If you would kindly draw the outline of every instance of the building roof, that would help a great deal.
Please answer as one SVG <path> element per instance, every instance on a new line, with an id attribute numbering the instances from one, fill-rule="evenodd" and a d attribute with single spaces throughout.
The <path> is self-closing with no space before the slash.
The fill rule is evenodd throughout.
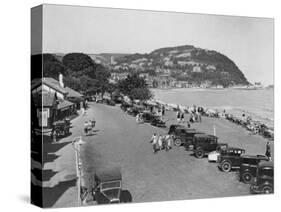
<path id="1" fill-rule="evenodd" d="M 66 100 L 63 100 L 63 101 L 59 103 L 57 109 L 60 110 L 64 108 L 70 107 L 71 106 L 75 104 Z"/>
<path id="2" fill-rule="evenodd" d="M 84 96 L 82 94 L 68 87 L 63 88 L 68 92 L 67 97 L 76 97 L 81 98 Z"/>
<path id="3" fill-rule="evenodd" d="M 68 93 L 65 88 L 60 87 L 59 82 L 56 80 L 55 79 L 46 77 L 47 78 L 41 78 L 43 79 L 38 78 L 34 79 L 35 80 L 32 80 L 31 84 L 31 88 L 32 90 L 38 86 L 42 84 L 44 84 L 63 94 L 66 95 Z"/>
<path id="4" fill-rule="evenodd" d="M 67 87 L 61 87 L 58 81 L 54 79 L 49 77 L 44 77 L 46 78 L 37 78 L 33 80 L 32 80 L 31 84 L 31 88 L 32 90 L 38 86 L 42 84 L 44 84 L 65 95 L 68 97 L 73 98 L 71 97 L 82 98 L 83 96 L 83 95 L 76 91 L 71 88 Z"/>

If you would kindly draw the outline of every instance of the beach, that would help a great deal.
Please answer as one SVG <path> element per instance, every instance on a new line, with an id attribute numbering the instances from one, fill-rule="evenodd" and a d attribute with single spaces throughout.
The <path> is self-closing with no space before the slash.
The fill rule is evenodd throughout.
<path id="1" fill-rule="evenodd" d="M 188 88 L 181 89 L 153 89 L 154 98 L 163 102 L 177 104 L 187 106 L 192 106 L 194 105 L 209 108 L 215 109 L 221 112 L 224 110 L 228 113 L 235 115 L 237 117 L 241 117 L 242 113 L 252 117 L 252 119 L 259 121 L 265 124 L 270 127 L 274 127 L 274 89 L 241 90 L 239 89 L 210 89 Z"/>
<path id="2" fill-rule="evenodd" d="M 238 172 L 223 173 L 218 168 L 216 163 L 209 163 L 206 158 L 198 159 L 193 156 L 191 151 L 186 151 L 185 147 L 174 147 L 168 152 L 163 151 L 153 154 L 152 147 L 150 141 L 153 133 L 162 134 L 167 134 L 169 128 L 160 128 L 154 127 L 149 124 L 140 124 L 136 123 L 135 117 L 129 115 L 121 110 L 119 106 L 111 106 L 90 102 L 85 116 L 79 117 L 81 123 L 94 117 L 97 122 L 93 136 L 83 136 L 83 139 L 86 143 L 81 146 L 81 157 L 83 165 L 83 178 L 87 187 L 92 187 L 95 170 L 101 167 L 116 166 L 121 168 L 123 190 L 129 191 L 133 202 L 144 202 L 177 200 L 237 196 L 246 195 L 250 195 L 249 185 L 239 182 L 238 177 Z M 224 119 L 203 117 L 202 123 L 194 123 L 191 127 L 209 134 L 213 134 L 215 129 L 220 143 L 228 143 L 230 146 L 244 148 L 247 154 L 265 154 L 265 149 L 267 140 L 261 136 L 257 135 L 253 135 L 247 130 Z M 176 123 L 176 119 L 175 112 L 167 111 L 164 117 L 168 126 Z"/>

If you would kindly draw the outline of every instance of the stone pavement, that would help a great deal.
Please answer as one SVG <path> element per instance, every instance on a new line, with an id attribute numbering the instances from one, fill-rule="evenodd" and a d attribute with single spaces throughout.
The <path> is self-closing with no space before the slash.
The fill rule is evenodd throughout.
<path id="1" fill-rule="evenodd" d="M 76 166 L 75 151 L 71 142 L 77 137 L 83 135 L 83 131 L 84 121 L 88 118 L 87 114 L 84 116 L 80 115 L 71 121 L 72 128 L 70 129 L 71 135 L 60 140 L 55 143 L 49 143 L 44 145 L 43 164 L 43 197 L 44 207 L 74 207 L 78 205 L 78 198 L 77 181 Z"/>

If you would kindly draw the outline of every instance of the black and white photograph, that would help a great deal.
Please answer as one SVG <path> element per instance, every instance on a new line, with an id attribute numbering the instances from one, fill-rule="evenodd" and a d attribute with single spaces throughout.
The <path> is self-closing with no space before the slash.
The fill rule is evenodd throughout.
<path id="1" fill-rule="evenodd" d="M 31 9 L 31 188 L 31 203 L 44 208 L 88 206 L 107 204 L 155 202 L 274 194 L 274 18 L 202 14 L 190 13 L 46 4 L 42 4 Z"/>

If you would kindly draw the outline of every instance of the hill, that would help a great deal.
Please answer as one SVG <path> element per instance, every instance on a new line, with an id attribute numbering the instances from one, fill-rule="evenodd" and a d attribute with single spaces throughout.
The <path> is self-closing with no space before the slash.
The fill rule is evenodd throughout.
<path id="1" fill-rule="evenodd" d="M 232 60 L 226 56 L 216 51 L 198 48 L 191 45 L 183 45 L 185 46 L 170 47 L 162 48 L 155 50 L 148 54 L 134 54 L 116 57 L 114 63 L 110 65 L 113 71 L 120 72 L 136 71 L 143 73 L 149 73 L 155 76 L 160 76 L 164 74 L 174 78 L 178 81 L 185 81 L 191 84 L 210 86 L 220 86 L 227 87 L 235 85 L 249 85 L 248 81 L 242 72 Z"/>

